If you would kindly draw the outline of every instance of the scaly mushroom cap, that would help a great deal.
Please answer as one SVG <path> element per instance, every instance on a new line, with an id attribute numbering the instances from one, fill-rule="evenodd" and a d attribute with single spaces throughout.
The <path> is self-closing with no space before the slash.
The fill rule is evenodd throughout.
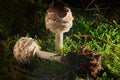
<path id="1" fill-rule="evenodd" d="M 53 32 L 55 32 L 55 33 L 59 31 L 60 32 L 68 32 L 72 26 L 73 22 L 72 23 L 73 19 L 72 13 L 70 9 L 70 8 L 62 6 L 57 7 L 51 8 L 47 11 L 46 17 L 45 15 L 46 29 L 48 29 Z"/>
<path id="2" fill-rule="evenodd" d="M 16 43 L 14 47 L 13 53 L 15 58 L 19 61 L 22 62 L 29 62 L 29 57 L 34 56 L 36 52 L 36 50 L 40 49 L 41 47 L 38 45 L 37 44 L 34 40 L 35 39 L 25 37 L 21 37 Z"/>

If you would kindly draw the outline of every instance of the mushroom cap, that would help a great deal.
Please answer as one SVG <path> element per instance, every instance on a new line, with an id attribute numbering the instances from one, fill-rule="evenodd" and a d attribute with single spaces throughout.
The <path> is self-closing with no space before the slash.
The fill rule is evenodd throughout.
<path id="1" fill-rule="evenodd" d="M 32 56 L 34 56 L 37 50 L 42 48 L 38 45 L 37 44 L 34 39 L 25 37 L 21 37 L 16 43 L 14 47 L 13 53 L 15 58 L 18 60 L 16 61 L 23 62 L 29 62 L 29 58 Z"/>
<path id="2" fill-rule="evenodd" d="M 46 29 L 48 29 L 53 32 L 55 32 L 55 33 L 59 31 L 60 32 L 68 32 L 72 26 L 73 25 L 73 21 L 72 23 L 73 19 L 72 13 L 70 9 L 70 8 L 63 6 L 57 6 L 59 7 L 54 7 L 49 9 L 46 14 L 45 19 L 46 25 Z"/>

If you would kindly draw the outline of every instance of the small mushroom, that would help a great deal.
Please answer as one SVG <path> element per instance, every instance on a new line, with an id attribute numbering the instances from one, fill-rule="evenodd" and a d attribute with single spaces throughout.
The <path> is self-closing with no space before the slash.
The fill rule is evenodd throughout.
<path id="1" fill-rule="evenodd" d="M 34 39 L 25 37 L 21 37 L 16 43 L 14 47 L 14 48 L 13 52 L 14 56 L 17 60 L 18 61 L 23 63 L 24 62 L 29 62 L 29 58 L 35 55 L 40 58 L 44 59 L 48 59 L 47 60 L 52 58 L 53 59 L 58 62 L 62 62 L 61 61 L 62 56 L 57 54 L 44 51 L 39 50 L 41 49 L 41 48 Z"/>
<path id="2" fill-rule="evenodd" d="M 63 47 L 63 33 L 68 32 L 72 26 L 73 24 L 73 19 L 74 19 L 72 15 L 71 9 L 67 7 L 63 6 L 58 6 L 56 7 L 50 8 L 47 12 L 45 18 L 46 25 L 46 29 L 48 29 L 56 34 L 55 37 L 55 49 L 58 50 L 62 49 Z"/>

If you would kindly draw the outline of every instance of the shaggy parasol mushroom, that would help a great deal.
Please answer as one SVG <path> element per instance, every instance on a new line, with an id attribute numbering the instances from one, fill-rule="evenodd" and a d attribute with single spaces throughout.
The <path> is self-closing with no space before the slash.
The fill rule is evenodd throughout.
<path id="1" fill-rule="evenodd" d="M 67 7 L 63 6 L 59 6 L 51 8 L 47 11 L 46 17 L 45 15 L 46 29 L 48 29 L 56 34 L 55 37 L 55 49 L 58 50 L 62 49 L 63 47 L 63 34 L 64 32 L 68 32 L 72 26 L 73 24 L 73 19 L 74 19 L 72 15 L 71 9 Z"/>
<path id="2" fill-rule="evenodd" d="M 91 50 L 87 50 L 86 47 L 87 46 L 83 46 L 80 51 L 80 54 L 72 52 L 70 52 L 66 55 L 59 55 L 57 54 L 44 51 L 39 50 L 41 49 L 41 48 L 34 39 L 25 37 L 23 37 L 19 39 L 16 43 L 14 47 L 13 53 L 15 58 L 20 62 L 29 62 L 29 58 L 35 55 L 40 58 L 48 60 L 52 58 L 54 60 L 57 62 L 61 63 L 71 69 L 73 70 L 71 71 L 77 71 L 78 75 L 83 74 L 88 74 L 88 79 L 86 80 L 90 80 L 91 77 L 95 76 L 98 72 L 99 71 L 102 69 L 101 66 L 101 54 L 95 52 Z"/>
<path id="3" fill-rule="evenodd" d="M 34 39 L 25 37 L 23 37 L 19 39 L 16 43 L 14 47 L 13 53 L 15 58 L 20 62 L 29 62 L 29 58 L 35 55 L 36 53 L 37 57 L 39 57 L 45 59 L 51 59 L 51 58 L 58 62 L 61 62 L 61 58 L 62 56 L 57 55 L 57 54 L 44 51 L 39 50 L 41 49 L 41 48 Z"/>

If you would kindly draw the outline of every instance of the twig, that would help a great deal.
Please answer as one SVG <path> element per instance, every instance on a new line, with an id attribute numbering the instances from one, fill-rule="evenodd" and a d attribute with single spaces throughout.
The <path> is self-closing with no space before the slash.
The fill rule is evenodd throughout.
<path id="1" fill-rule="evenodd" d="M 88 5 L 85 10 L 89 8 L 88 7 L 96 0 L 92 0 Z"/>
<path id="2" fill-rule="evenodd" d="M 100 10 L 98 6 L 97 5 L 96 3 L 95 5 L 96 9 L 98 12 L 99 14 L 100 12 Z"/>

